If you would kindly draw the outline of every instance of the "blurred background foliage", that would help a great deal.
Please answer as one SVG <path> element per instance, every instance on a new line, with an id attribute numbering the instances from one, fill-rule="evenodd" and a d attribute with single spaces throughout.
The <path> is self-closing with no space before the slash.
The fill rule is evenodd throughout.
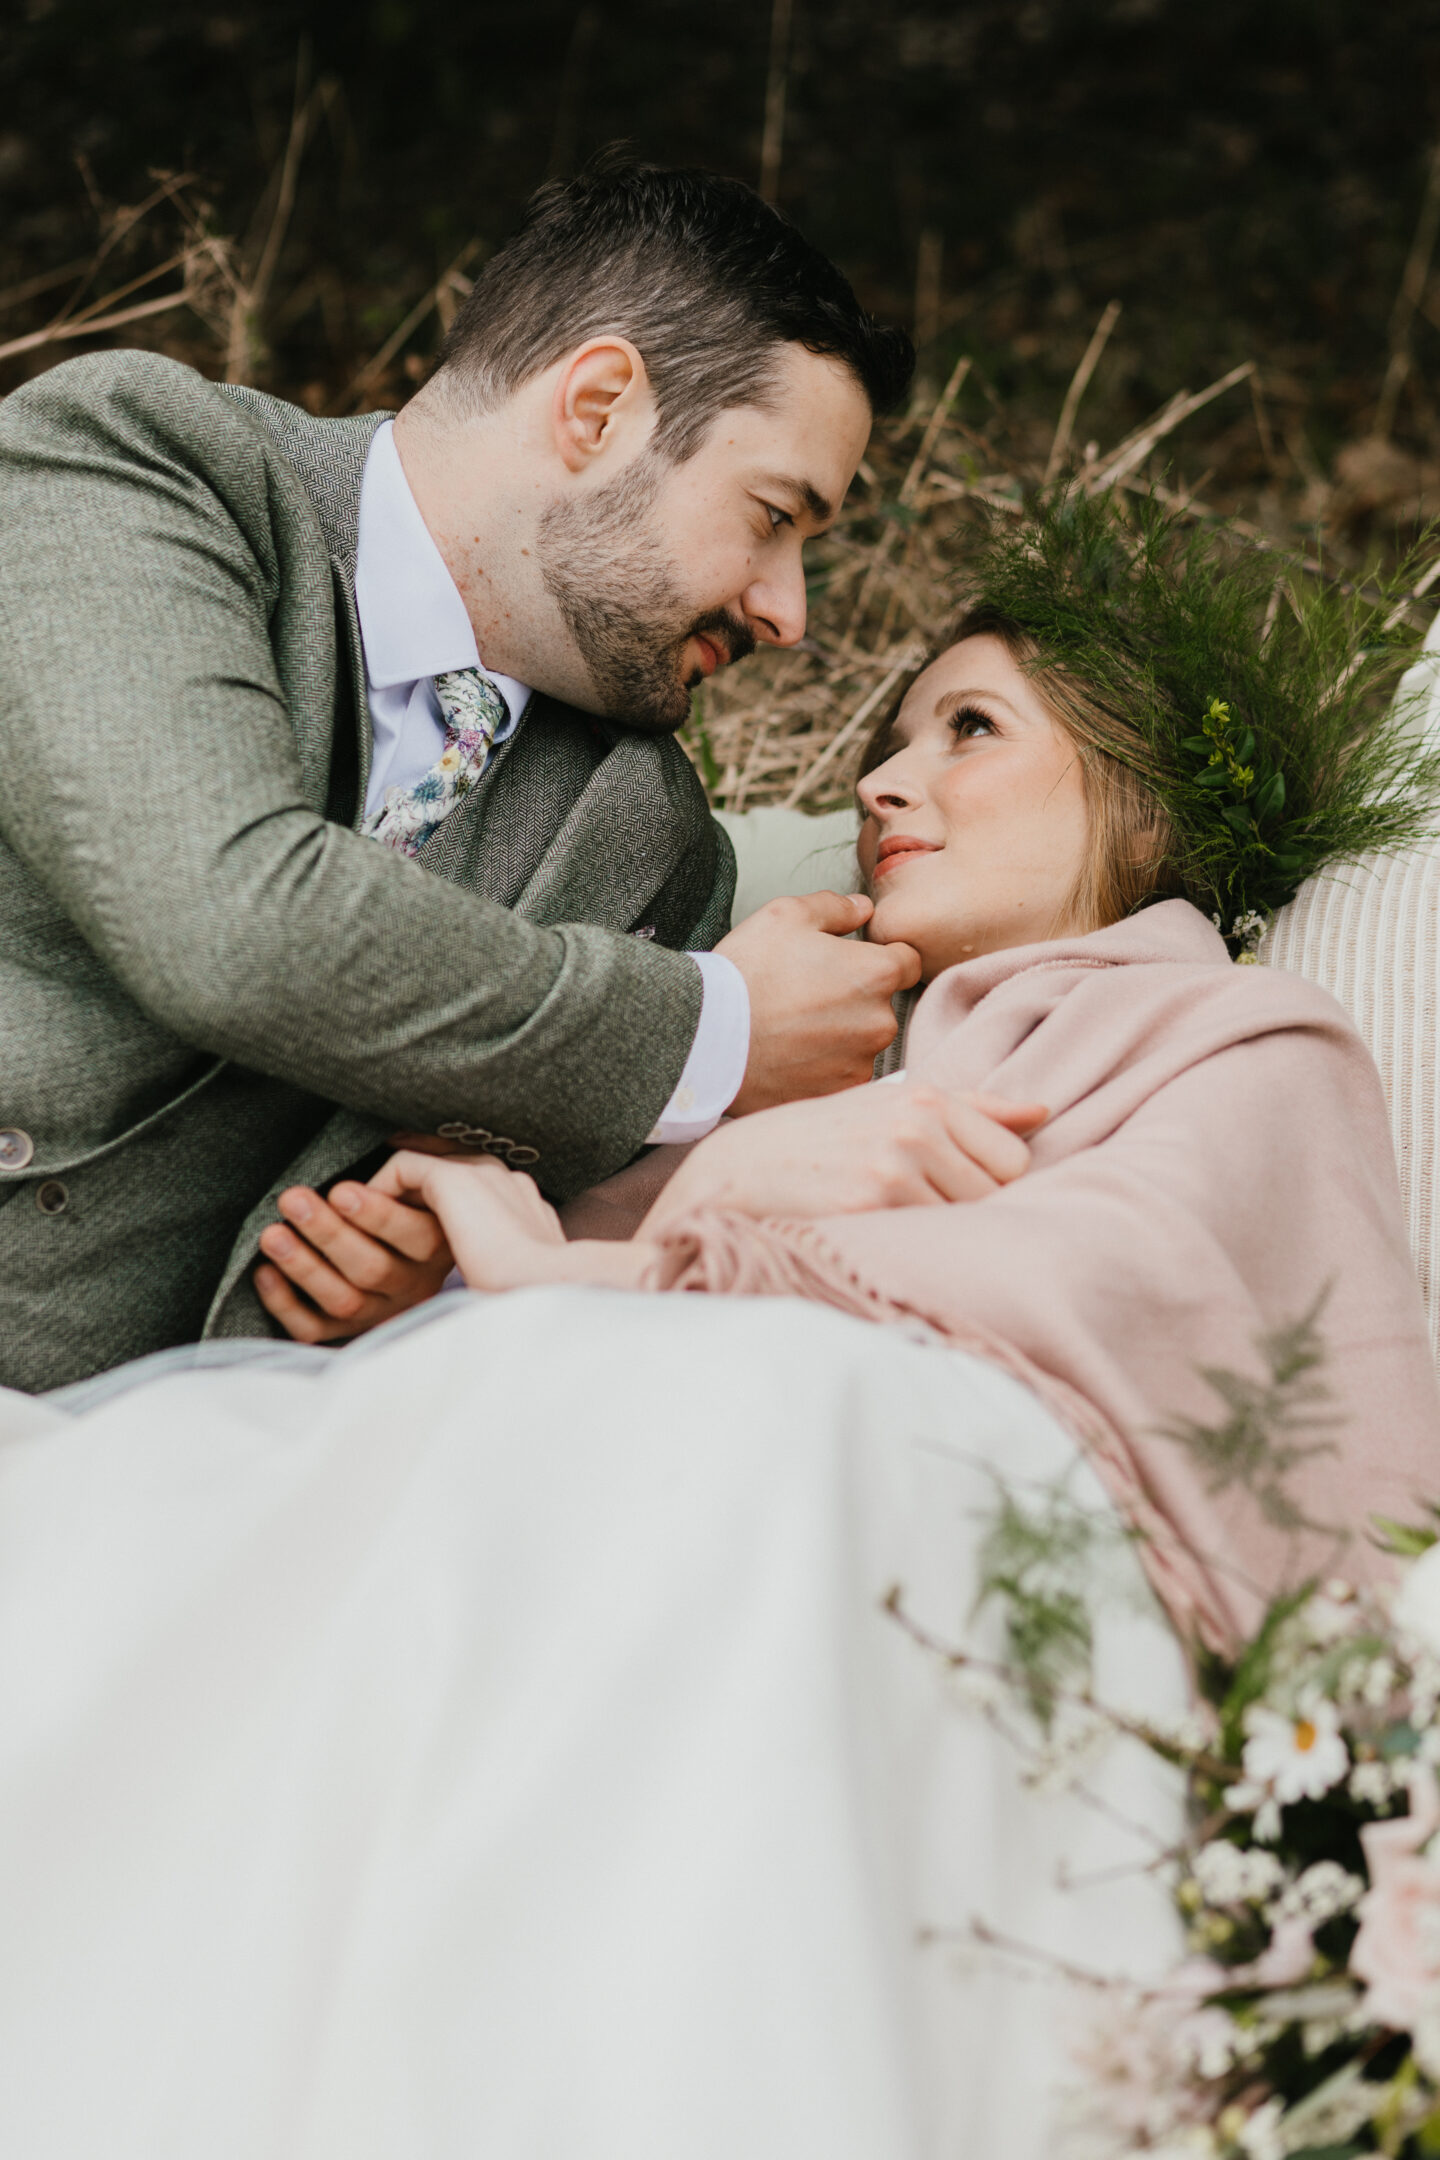
<path id="1" fill-rule="evenodd" d="M 0 392 L 79 350 L 141 343 L 333 413 L 400 403 L 419 379 L 471 274 L 539 182 L 619 136 L 657 160 L 702 163 L 760 183 L 846 270 L 873 310 L 914 328 L 922 379 L 912 411 L 880 441 L 850 548 L 916 552 L 893 528 L 964 492 L 1023 492 L 1050 464 L 1058 412 L 1088 347 L 1096 362 L 1069 430 L 1074 460 L 1132 436 L 1157 409 L 1250 361 L 1255 370 L 1165 436 L 1141 470 L 1329 564 L 1357 564 L 1412 538 L 1440 501 L 1440 275 L 1440 0 L 903 0 L 888 9 L 858 0 L 465 0 L 11 0 L 0 61 Z M 879 576 L 832 558 L 816 579 L 846 591 L 842 642 L 883 655 L 922 618 Z M 914 450 L 961 355 L 972 363 L 929 443 L 934 482 L 911 472 Z"/>

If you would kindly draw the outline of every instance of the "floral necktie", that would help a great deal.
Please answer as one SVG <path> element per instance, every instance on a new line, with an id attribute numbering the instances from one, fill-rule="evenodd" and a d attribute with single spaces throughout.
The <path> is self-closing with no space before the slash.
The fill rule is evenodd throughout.
<path id="1" fill-rule="evenodd" d="M 433 679 L 445 726 L 445 748 L 435 765 L 413 786 L 387 788 L 381 806 L 364 821 L 361 832 L 412 858 L 460 800 L 474 787 L 487 765 L 496 735 L 508 723 L 508 708 L 500 691 L 479 669 L 471 667 L 439 674 Z"/>

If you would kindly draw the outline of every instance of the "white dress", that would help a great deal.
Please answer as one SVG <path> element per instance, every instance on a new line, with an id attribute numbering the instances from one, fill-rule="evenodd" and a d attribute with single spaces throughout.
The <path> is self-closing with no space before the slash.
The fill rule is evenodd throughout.
<path id="1" fill-rule="evenodd" d="M 1176 1954 L 1175 1922 L 1150 1862 L 1180 1829 L 1172 1777 L 1129 1742 L 1109 1748 L 1079 1794 L 1031 1791 L 1019 1755 L 881 1606 L 888 1591 L 948 1640 L 966 1633 L 996 1482 L 1057 1476 L 1103 1508 L 1071 1441 L 1025 1389 L 988 1364 L 799 1302 L 536 1289 L 488 1299 L 463 1294 L 355 1349 L 151 1377 L 86 1409 L 0 1395 L 0 2149 L 15 2160 L 989 2160 L 1048 2157 L 1067 2056 L 1053 1958 L 1096 1970 L 1155 1973 Z M 1097 1679 L 1130 1708 L 1178 1716 L 1186 1698 L 1177 1646 L 1139 1591 L 1101 1610 Z M 976 1916 L 1016 1946 L 1012 1955 L 972 1946 Z"/>

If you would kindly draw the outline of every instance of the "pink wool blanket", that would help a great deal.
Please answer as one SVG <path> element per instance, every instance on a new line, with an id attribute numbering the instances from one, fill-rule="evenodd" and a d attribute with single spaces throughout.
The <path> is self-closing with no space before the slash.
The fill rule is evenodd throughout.
<path id="1" fill-rule="evenodd" d="M 978 1202 L 842 1216 L 804 1224 L 695 1213 L 668 1234 L 654 1287 L 715 1293 L 801 1294 L 881 1322 L 911 1315 L 1024 1380 L 1077 1435 L 1121 1512 L 1141 1531 L 1150 1577 L 1184 1635 L 1230 1650 L 1253 1629 L 1265 1599 L 1314 1573 L 1366 1580 L 1390 1565 L 1367 1532 L 1372 1512 L 1415 1520 L 1420 1501 L 1440 1496 L 1440 1397 L 1404 1222 L 1381 1083 L 1369 1055 L 1337 1002 L 1300 976 L 1232 964 L 1220 937 L 1191 905 L 1176 899 L 1090 936 L 987 955 L 938 976 L 917 1005 L 906 1050 L 910 1078 L 1049 1105 L 1026 1176 Z M 1292 1460 L 1253 1458 L 1225 1400 L 1226 1374 L 1261 1387 L 1270 1372 L 1262 1344 L 1318 1307 L 1327 1398 L 1277 1438 Z M 1218 1437 L 1198 1446 L 1172 1436 L 1187 1421 Z"/>

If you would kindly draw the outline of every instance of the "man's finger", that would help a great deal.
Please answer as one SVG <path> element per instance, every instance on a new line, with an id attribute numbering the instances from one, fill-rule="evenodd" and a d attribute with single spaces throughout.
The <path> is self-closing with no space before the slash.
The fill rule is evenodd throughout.
<path id="1" fill-rule="evenodd" d="M 882 981 L 892 985 L 887 994 L 913 987 L 920 977 L 922 965 L 918 952 L 908 944 L 898 941 L 868 944 L 864 949 L 886 963 L 880 972 Z"/>
<path id="2" fill-rule="evenodd" d="M 259 1241 L 263 1254 L 324 1312 L 336 1319 L 354 1322 L 360 1318 L 367 1301 L 363 1291 L 327 1263 L 307 1241 L 282 1225 L 271 1225 L 263 1232 Z"/>
<path id="3" fill-rule="evenodd" d="M 256 1292 L 263 1306 L 294 1340 L 313 1344 L 345 1339 L 352 1330 L 349 1325 L 332 1320 L 321 1314 L 298 1294 L 274 1265 L 262 1264 L 256 1267 L 252 1278 Z"/>
<path id="4" fill-rule="evenodd" d="M 798 913 L 802 924 L 834 936 L 845 936 L 860 928 L 873 914 L 873 903 L 863 894 L 839 894 L 832 890 L 823 890 L 774 904 Z"/>
<path id="5" fill-rule="evenodd" d="M 429 1263 L 445 1250 L 444 1236 L 436 1218 L 429 1211 L 399 1203 L 370 1187 L 347 1180 L 333 1188 L 328 1196 L 331 1207 L 344 1216 L 350 1226 L 418 1263 Z"/>
<path id="6" fill-rule="evenodd" d="M 344 1280 L 366 1293 L 382 1293 L 391 1287 L 397 1260 L 387 1246 L 347 1222 L 330 1204 L 308 1188 L 293 1188 L 281 1194 L 277 1204 L 280 1214 L 296 1229 L 309 1246 L 324 1254 Z M 327 1310 L 336 1309 L 321 1299 Z M 271 1258 L 281 1257 L 272 1251 Z"/>

